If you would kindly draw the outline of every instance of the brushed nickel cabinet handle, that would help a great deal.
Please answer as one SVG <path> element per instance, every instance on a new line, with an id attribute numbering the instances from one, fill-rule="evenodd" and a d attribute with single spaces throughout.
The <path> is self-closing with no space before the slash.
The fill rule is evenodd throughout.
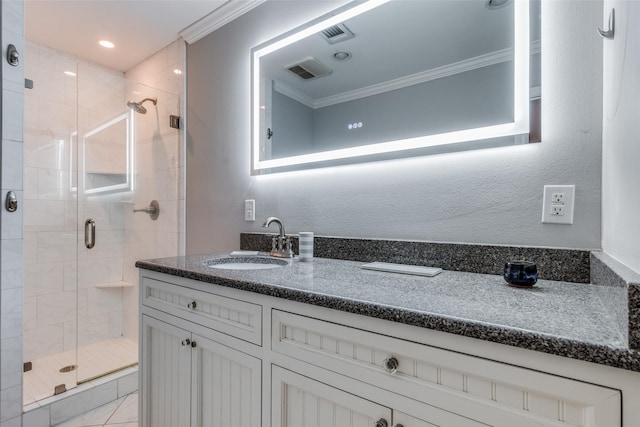
<path id="1" fill-rule="evenodd" d="M 391 356 L 391 357 L 384 359 L 383 364 L 384 370 L 388 373 L 392 374 L 396 372 L 399 366 L 399 362 L 398 361 L 395 357 Z"/>
<path id="2" fill-rule="evenodd" d="M 388 427 L 388 423 L 384 418 L 380 418 L 380 419 L 374 422 L 373 427 Z"/>

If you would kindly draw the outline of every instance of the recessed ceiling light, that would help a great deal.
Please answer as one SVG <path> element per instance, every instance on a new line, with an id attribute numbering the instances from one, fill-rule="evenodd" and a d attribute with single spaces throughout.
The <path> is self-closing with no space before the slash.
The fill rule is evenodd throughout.
<path id="1" fill-rule="evenodd" d="M 352 56 L 352 54 L 350 52 L 346 51 L 338 51 L 333 54 L 333 58 L 336 60 L 341 61 L 345 61 L 349 60 Z"/>
<path id="2" fill-rule="evenodd" d="M 182 70 L 178 69 L 174 69 L 173 71 L 176 75 L 180 75 L 182 74 Z"/>
<path id="3" fill-rule="evenodd" d="M 78 75 L 74 72 L 70 71 L 64 71 L 64 74 L 68 76 L 75 77 Z"/>
<path id="4" fill-rule="evenodd" d="M 107 40 L 100 40 L 98 43 L 103 47 L 108 48 L 110 49 L 115 47 L 114 43 L 111 42 Z"/>

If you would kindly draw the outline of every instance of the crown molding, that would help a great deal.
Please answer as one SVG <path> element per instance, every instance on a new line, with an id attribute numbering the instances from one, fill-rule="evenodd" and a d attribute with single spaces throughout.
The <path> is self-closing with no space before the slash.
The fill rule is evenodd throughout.
<path id="1" fill-rule="evenodd" d="M 273 89 L 278 92 L 310 108 L 315 109 L 317 108 L 316 103 L 314 99 L 292 87 L 285 84 L 277 81 L 273 81 Z"/>
<path id="2" fill-rule="evenodd" d="M 179 35 L 189 44 L 193 43 L 241 16 L 267 0 L 229 0 L 220 7 L 204 17 L 179 32 Z"/>
<path id="3" fill-rule="evenodd" d="M 442 78 L 473 70 L 491 65 L 508 61 L 513 59 L 513 49 L 502 50 L 483 55 L 421 72 L 367 87 L 315 100 L 315 108 L 319 108 L 354 100 L 391 91 Z"/>
<path id="4" fill-rule="evenodd" d="M 378 94 L 449 76 L 503 62 L 513 59 L 513 49 L 503 50 L 480 56 L 469 59 L 400 78 L 335 95 L 318 99 L 313 99 L 293 88 L 278 82 L 274 82 L 274 90 L 275 90 L 313 109 L 321 108 Z"/>

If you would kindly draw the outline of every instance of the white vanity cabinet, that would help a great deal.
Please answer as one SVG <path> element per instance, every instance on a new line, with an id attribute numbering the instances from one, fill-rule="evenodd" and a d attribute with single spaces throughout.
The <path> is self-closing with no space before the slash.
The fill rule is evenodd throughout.
<path id="1" fill-rule="evenodd" d="M 621 425 L 620 416 L 621 396 L 619 391 L 504 364 L 347 326 L 328 321 L 273 309 L 272 316 L 272 349 L 277 352 L 337 374 L 317 374 L 315 379 L 331 384 L 329 377 L 343 383 L 340 377 L 354 378 L 352 392 L 376 402 L 398 402 L 391 405 L 393 426 L 418 427 L 433 425 L 445 427 L 482 426 L 486 425 L 510 427 L 559 426 L 610 427 Z M 343 385 L 342 390 L 351 391 Z M 291 424 L 276 424 L 283 427 Z"/>
<path id="2" fill-rule="evenodd" d="M 142 270 L 141 275 L 141 418 L 143 427 L 185 426 L 238 427 L 475 427 L 485 426 L 508 427 L 622 427 L 622 392 L 610 385 L 600 386 L 581 368 L 565 375 L 553 364 L 581 363 L 562 358 L 518 349 L 400 324 L 282 299 Z M 625 371 L 590 364 L 588 369 L 622 377 Z M 487 357 L 487 347 L 500 360 L 502 353 L 518 353 L 506 363 Z M 640 387 L 627 388 L 632 396 Z M 538 363 L 536 359 L 546 359 L 546 365 Z"/>
<path id="3" fill-rule="evenodd" d="M 242 337 L 250 339 L 260 338 L 260 306 L 183 288 L 172 284 L 147 278 L 141 278 L 141 382 L 140 393 L 141 425 L 151 427 L 260 427 L 262 366 L 261 360 L 220 342 L 218 331 L 198 326 L 195 321 L 226 331 L 237 331 Z M 185 314 L 180 318 L 173 315 L 184 308 Z M 164 307 L 167 311 L 158 311 L 151 307 Z"/>

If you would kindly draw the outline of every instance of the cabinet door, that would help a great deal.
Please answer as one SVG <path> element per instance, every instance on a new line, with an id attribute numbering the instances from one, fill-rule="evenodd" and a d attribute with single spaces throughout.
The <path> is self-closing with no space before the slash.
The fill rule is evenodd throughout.
<path id="1" fill-rule="evenodd" d="M 390 427 L 391 419 L 391 409 L 287 370 L 272 364 L 272 427 L 372 427 L 379 420 L 384 420 Z"/>
<path id="2" fill-rule="evenodd" d="M 195 343 L 192 362 L 193 370 L 192 402 L 194 427 L 259 427 L 261 423 L 261 360 L 216 342 L 194 334 L 193 339 Z"/>
<path id="3" fill-rule="evenodd" d="M 192 347 L 184 340 L 191 339 L 191 334 L 184 330 L 150 317 L 142 315 L 142 350 L 141 365 L 142 369 L 141 406 L 141 426 L 146 427 L 187 427 L 191 425 L 190 412 L 190 401 L 191 367 Z"/>

